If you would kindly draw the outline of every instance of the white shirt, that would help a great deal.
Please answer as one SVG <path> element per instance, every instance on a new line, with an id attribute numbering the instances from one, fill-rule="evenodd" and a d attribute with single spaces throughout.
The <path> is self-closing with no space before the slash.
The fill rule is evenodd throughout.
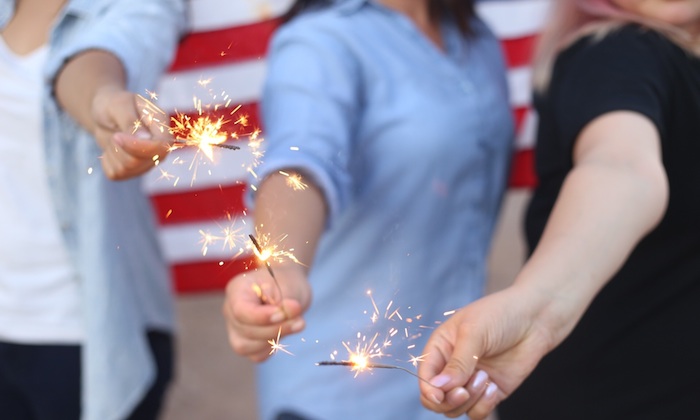
<path id="1" fill-rule="evenodd" d="M 49 191 L 43 145 L 42 91 L 43 87 L 42 70 L 47 58 L 48 48 L 44 46 L 23 57 L 11 51 L 0 35 L 0 341 L 27 343 L 77 343 L 82 340 L 83 332 L 77 276 L 64 243 Z"/>

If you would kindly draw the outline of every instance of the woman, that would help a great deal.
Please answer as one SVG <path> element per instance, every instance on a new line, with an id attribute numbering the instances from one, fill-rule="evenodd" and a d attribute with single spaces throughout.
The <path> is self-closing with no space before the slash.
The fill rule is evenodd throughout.
<path id="1" fill-rule="evenodd" d="M 0 417 L 15 419 L 156 419 L 171 374 L 173 317 L 168 270 L 156 242 L 152 209 L 141 189 L 139 175 L 154 166 L 154 156 L 164 157 L 169 147 L 158 131 L 148 132 L 147 121 L 135 135 L 131 134 L 140 114 L 136 94 L 152 88 L 172 57 L 184 24 L 184 3 L 175 0 L 113 1 L 16 0 L 0 2 L 0 173 Z"/>
<path id="2" fill-rule="evenodd" d="M 700 170 L 695 159 L 700 151 L 700 0 L 561 0 L 553 10 L 552 26 L 545 32 L 536 71 L 540 123 L 537 150 L 537 171 L 540 181 L 529 207 L 526 220 L 528 241 L 533 253 L 511 287 L 465 307 L 435 332 L 425 350 L 431 354 L 419 371 L 442 389 L 420 384 L 423 401 L 429 408 L 452 415 L 466 412 L 474 418 L 483 418 L 500 399 L 500 419 L 622 419 L 695 418 L 700 409 L 700 363 L 694 353 L 700 342 L 700 225 L 696 216 L 700 210 Z M 498 388 L 495 398 L 485 400 L 462 391 L 461 398 L 445 401 L 444 391 L 452 395 L 475 369 L 484 371 Z"/>
<path id="3" fill-rule="evenodd" d="M 284 301 L 266 270 L 239 275 L 230 282 L 224 308 L 234 351 L 259 363 L 258 390 L 261 418 L 358 419 L 424 419 L 441 417 L 424 409 L 412 395 L 416 379 L 397 370 L 353 373 L 342 367 L 314 366 L 319 361 L 345 360 L 365 346 L 378 356 L 370 360 L 413 369 L 409 360 L 419 357 L 425 338 L 423 333 L 444 319 L 444 313 L 478 298 L 483 292 L 486 256 L 507 178 L 513 131 L 500 44 L 474 15 L 471 2 L 427 0 L 376 1 L 346 0 L 333 2 L 303 1 L 294 6 L 296 13 L 277 31 L 270 50 L 268 73 L 262 101 L 267 148 L 254 195 L 253 210 L 257 231 L 281 242 L 275 243 L 292 251 L 302 264 L 271 261 Z M 286 185 L 286 175 L 300 175 L 307 189 L 295 190 Z M 268 360 L 272 344 L 277 344 L 278 332 L 291 356 L 280 350 Z M 253 289 L 263 288 L 262 300 Z"/>

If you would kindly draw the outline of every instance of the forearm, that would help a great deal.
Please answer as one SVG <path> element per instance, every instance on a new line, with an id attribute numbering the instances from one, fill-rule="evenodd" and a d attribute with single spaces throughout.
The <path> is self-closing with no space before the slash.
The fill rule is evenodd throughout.
<path id="1" fill-rule="evenodd" d="M 274 173 L 265 179 L 256 192 L 254 220 L 256 229 L 286 250 L 293 250 L 293 254 L 301 263 L 303 267 L 309 267 L 313 260 L 318 242 L 326 223 L 327 209 L 325 199 L 321 190 L 312 183 L 307 182 L 308 188 L 296 190 L 287 185 L 287 177 L 278 173 Z"/>
<path id="2" fill-rule="evenodd" d="M 592 160 L 577 165 L 567 177 L 538 246 L 516 280 L 516 286 L 527 294 L 534 319 L 552 332 L 553 346 L 561 342 L 571 331 L 597 293 L 619 269 L 640 239 L 657 224 L 664 212 L 668 193 L 663 167 L 652 160 L 649 164 L 637 166 L 618 165 Z"/>
<path id="3" fill-rule="evenodd" d="M 87 50 L 76 55 L 67 61 L 55 79 L 54 91 L 59 105 L 84 128 L 94 134 L 96 124 L 93 114 L 93 100 L 100 89 L 111 90 L 124 90 L 126 86 L 126 76 L 124 68 L 119 59 L 109 52 L 101 50 Z"/>

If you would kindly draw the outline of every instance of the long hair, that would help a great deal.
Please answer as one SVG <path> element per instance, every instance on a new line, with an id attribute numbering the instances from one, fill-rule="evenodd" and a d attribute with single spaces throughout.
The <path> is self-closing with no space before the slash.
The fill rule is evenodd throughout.
<path id="1" fill-rule="evenodd" d="M 453 16 L 458 27 L 462 33 L 466 35 L 471 33 L 469 25 L 470 20 L 475 14 L 473 0 L 430 0 L 429 5 L 429 11 L 431 19 L 438 20 L 442 16 L 446 14 Z M 282 23 L 286 23 L 302 12 L 307 10 L 318 9 L 334 4 L 334 0 L 296 0 L 287 12 L 281 17 Z"/>
<path id="2" fill-rule="evenodd" d="M 542 32 L 535 55 L 533 78 L 533 83 L 536 90 L 541 91 L 545 90 L 550 81 L 552 69 L 557 53 L 583 36 L 592 35 L 597 39 L 601 39 L 613 30 L 627 23 L 636 23 L 662 33 L 684 48 L 697 54 L 697 47 L 693 45 L 687 33 L 671 25 L 633 14 L 620 9 L 609 0 L 554 0 L 551 7 L 549 19 Z"/>

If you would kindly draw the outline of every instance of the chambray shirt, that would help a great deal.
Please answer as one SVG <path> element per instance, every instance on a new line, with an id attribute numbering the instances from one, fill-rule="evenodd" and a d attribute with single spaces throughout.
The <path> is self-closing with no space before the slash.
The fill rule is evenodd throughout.
<path id="1" fill-rule="evenodd" d="M 51 90 L 53 80 L 65 61 L 75 54 L 88 49 L 102 49 L 115 54 L 125 66 L 130 90 L 141 93 L 147 88 L 153 89 L 159 76 L 171 60 L 180 34 L 184 29 L 184 2 L 179 0 L 75 0 L 67 3 L 51 33 L 49 55 L 45 73 L 44 129 L 46 162 L 53 202 L 65 240 L 79 274 L 85 320 L 85 339 L 82 353 L 83 373 L 83 420 L 124 419 L 143 397 L 155 377 L 155 368 L 145 334 L 146 329 L 170 331 L 173 327 L 172 297 L 169 274 L 155 237 L 155 218 L 148 199 L 142 193 L 139 179 L 118 182 L 108 181 L 100 166 L 101 151 L 92 137 L 59 109 Z M 7 24 L 14 11 L 14 1 L 2 0 L 0 4 L 0 28 Z"/>
<path id="2" fill-rule="evenodd" d="M 323 10 L 303 14 L 278 30 L 271 45 L 268 71 L 262 99 L 263 127 L 268 150 L 258 171 L 258 180 L 280 169 L 297 168 L 322 189 L 331 212 L 309 276 L 314 297 L 306 316 L 306 330 L 281 340 L 292 355 L 280 351 L 258 367 L 259 410 L 263 420 L 270 420 L 283 411 L 295 412 L 311 419 L 342 420 L 444 419 L 420 406 L 417 378 L 397 369 L 376 369 L 356 375 L 345 367 L 315 365 L 320 361 L 348 359 L 348 351 L 368 346 L 385 355 L 371 361 L 416 370 L 408 360 L 420 356 L 431 331 L 453 311 L 482 296 L 487 273 L 485 267 L 494 227 L 507 180 L 514 131 L 500 44 L 480 20 L 472 21 L 476 36 L 464 38 L 451 20 L 442 23 L 445 53 L 427 40 L 406 17 L 369 0 L 343 0 Z"/>

